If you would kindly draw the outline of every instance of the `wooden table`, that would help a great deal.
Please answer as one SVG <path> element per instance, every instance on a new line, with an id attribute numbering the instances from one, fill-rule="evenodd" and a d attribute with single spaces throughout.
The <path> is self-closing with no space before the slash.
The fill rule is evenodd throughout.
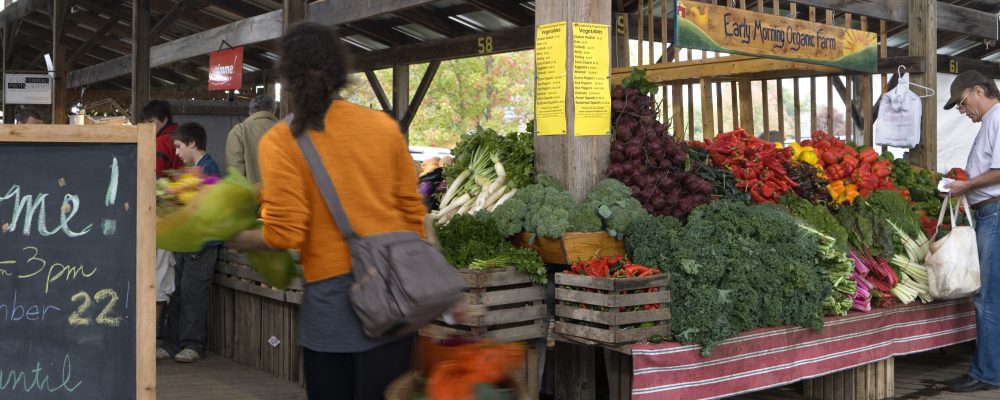
<path id="1" fill-rule="evenodd" d="M 796 327 L 767 328 L 746 332 L 717 346 L 710 357 L 701 357 L 699 347 L 675 343 L 643 344 L 615 347 L 585 344 L 566 337 L 559 337 L 555 351 L 556 399 L 595 399 L 598 375 L 606 375 L 611 399 L 696 399 L 724 397 L 804 381 L 805 398 L 832 400 L 881 400 L 894 396 L 894 356 L 917 353 L 975 339 L 975 314 L 971 298 L 920 305 L 916 304 L 876 310 L 871 313 L 853 313 L 848 316 L 828 318 L 822 332 Z M 605 371 L 596 371 L 598 357 L 604 359 Z"/>

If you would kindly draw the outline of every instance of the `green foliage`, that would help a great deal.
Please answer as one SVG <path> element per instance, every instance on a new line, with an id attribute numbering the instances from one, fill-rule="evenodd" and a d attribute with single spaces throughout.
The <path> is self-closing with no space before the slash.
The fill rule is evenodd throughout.
<path id="1" fill-rule="evenodd" d="M 494 219 L 488 214 L 482 213 L 475 216 L 469 215 L 455 215 L 447 225 L 437 227 L 437 235 L 443 252 L 449 263 L 461 268 L 466 267 L 480 269 L 496 267 L 512 266 L 531 275 L 533 280 L 544 283 L 546 279 L 545 265 L 535 250 L 518 248 L 506 240 L 507 235 L 503 235 L 497 228 Z"/>
<path id="2" fill-rule="evenodd" d="M 672 247 L 671 260 L 663 266 L 671 274 L 672 314 L 671 328 L 675 338 L 686 343 L 696 343 L 704 346 L 703 354 L 710 353 L 713 346 L 739 332 L 755 328 L 790 324 L 821 329 L 823 324 L 823 300 L 831 290 L 830 285 L 814 262 L 819 249 L 817 236 L 804 234 L 793 216 L 778 206 L 760 204 L 750 205 L 740 202 L 723 200 L 696 208 L 689 217 L 688 224 L 681 228 Z"/>
<path id="3" fill-rule="evenodd" d="M 659 87 L 649 82 L 646 78 L 647 70 L 641 70 L 636 67 L 633 67 L 632 72 L 622 80 L 622 86 L 626 88 L 633 87 L 638 88 L 644 95 L 655 96 L 659 91 Z"/>
<path id="4" fill-rule="evenodd" d="M 624 242 L 628 256 L 635 263 L 646 266 L 657 268 L 661 270 L 667 270 L 667 266 L 671 261 L 671 256 L 674 252 L 674 244 L 677 234 L 681 227 L 681 223 L 675 218 L 668 216 L 657 216 L 647 213 L 636 219 L 625 231 Z M 688 267 L 693 267 L 689 262 Z"/>
<path id="5" fill-rule="evenodd" d="M 869 204 L 865 198 L 859 196 L 852 205 L 843 205 L 835 214 L 836 218 L 848 233 L 848 240 L 852 248 L 867 254 L 886 259 L 891 259 L 892 255 L 896 254 L 896 243 L 893 229 L 886 219 L 880 216 L 878 211 Z"/>
<path id="6" fill-rule="evenodd" d="M 515 132 L 502 135 L 492 129 L 478 127 L 475 131 L 463 136 L 461 140 L 452 151 L 456 161 L 453 166 L 445 169 L 445 177 L 448 182 L 453 182 L 457 176 L 469 168 L 476 153 L 489 154 L 495 154 L 503 165 L 506 172 L 506 186 L 518 188 L 531 184 L 534 180 L 534 147 L 532 134 L 524 132 Z"/>
<path id="7" fill-rule="evenodd" d="M 497 243 L 504 242 L 506 237 L 501 234 L 491 219 L 485 219 L 470 215 L 455 215 L 447 225 L 438 226 L 437 236 L 445 256 L 452 265 L 463 267 L 470 265 L 473 261 L 494 256 L 494 247 Z"/>
<path id="8" fill-rule="evenodd" d="M 410 128 L 411 145 L 453 147 L 461 134 L 482 126 L 505 132 L 518 130 L 533 117 L 534 104 L 534 51 L 525 51 L 443 61 Z M 344 93 L 344 97 L 357 104 L 378 108 L 379 104 L 365 76 L 359 73 L 353 75 Z M 391 99 L 393 95 L 391 85 L 392 69 L 374 71 Z M 420 82 L 428 64 L 417 64 L 409 67 L 409 82 Z M 410 84 L 411 95 L 416 85 Z"/>
<path id="9" fill-rule="evenodd" d="M 866 200 L 868 205 L 875 209 L 879 215 L 890 221 L 898 227 L 911 238 L 917 237 L 922 231 L 919 218 L 912 210 L 909 202 L 897 193 L 893 191 L 885 190 L 878 190 L 871 193 Z"/>
<path id="10" fill-rule="evenodd" d="M 787 205 L 794 216 L 802 220 L 811 227 L 823 233 L 832 237 L 835 241 L 834 246 L 837 251 L 845 253 L 849 252 L 849 245 L 848 234 L 845 228 L 841 225 L 828 208 L 822 205 L 815 205 L 800 197 L 789 194 L 782 198 L 782 202 Z"/>

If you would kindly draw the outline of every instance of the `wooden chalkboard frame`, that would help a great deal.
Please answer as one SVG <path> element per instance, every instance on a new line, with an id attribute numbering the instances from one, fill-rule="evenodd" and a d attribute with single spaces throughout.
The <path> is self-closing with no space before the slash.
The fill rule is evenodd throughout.
<path id="1" fill-rule="evenodd" d="M 20 125 L 0 125 L 0 142 L 43 143 L 107 143 L 136 144 L 137 171 L 136 194 L 136 279 L 136 346 L 135 350 L 136 372 L 136 400 L 156 400 L 155 329 L 155 180 L 155 127 L 151 123 L 132 126 L 114 126 L 92 125 L 83 126 L 18 124 Z"/>

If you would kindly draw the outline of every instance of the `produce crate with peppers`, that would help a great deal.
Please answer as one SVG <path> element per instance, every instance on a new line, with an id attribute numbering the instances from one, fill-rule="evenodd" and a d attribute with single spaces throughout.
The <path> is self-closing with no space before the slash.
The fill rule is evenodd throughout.
<path id="1" fill-rule="evenodd" d="M 546 316 L 545 287 L 533 282 L 530 276 L 512 267 L 501 267 L 478 270 L 470 269 L 457 269 L 468 286 L 465 297 L 469 308 L 470 317 L 467 325 L 450 325 L 441 318 L 422 330 L 424 334 L 434 337 L 445 337 L 451 335 L 462 335 L 473 334 L 478 337 L 491 339 L 504 342 L 529 340 L 545 337 L 547 332 L 544 322 Z"/>
<path id="2" fill-rule="evenodd" d="M 567 272 L 556 274 L 556 316 L 554 331 L 560 334 L 612 345 L 629 343 L 646 340 L 659 341 L 668 336 L 670 315 L 668 305 L 670 298 L 668 287 L 668 276 L 657 269 L 634 264 L 621 257 L 603 257 L 573 264 Z"/>

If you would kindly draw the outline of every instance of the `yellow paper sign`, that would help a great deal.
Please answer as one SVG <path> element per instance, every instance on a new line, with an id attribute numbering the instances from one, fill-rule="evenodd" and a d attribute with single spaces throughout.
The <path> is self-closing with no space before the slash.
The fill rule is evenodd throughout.
<path id="1" fill-rule="evenodd" d="M 566 81 L 567 77 L 566 54 L 566 44 L 567 32 L 565 21 L 537 26 L 536 31 L 535 53 L 536 63 L 536 92 L 535 107 L 537 135 L 565 135 L 567 127 L 566 118 Z"/>
<path id="2" fill-rule="evenodd" d="M 678 4 L 677 43 L 680 47 L 688 47 L 720 52 L 786 59 L 874 73 L 877 66 L 877 37 L 875 33 L 756 12 L 694 1 L 683 1 Z"/>
<path id="3" fill-rule="evenodd" d="M 581 23 L 574 22 L 573 27 L 573 86 L 574 108 L 574 132 L 576 136 L 606 135 L 610 133 L 611 102 L 609 76 L 609 26 L 605 24 Z"/>

